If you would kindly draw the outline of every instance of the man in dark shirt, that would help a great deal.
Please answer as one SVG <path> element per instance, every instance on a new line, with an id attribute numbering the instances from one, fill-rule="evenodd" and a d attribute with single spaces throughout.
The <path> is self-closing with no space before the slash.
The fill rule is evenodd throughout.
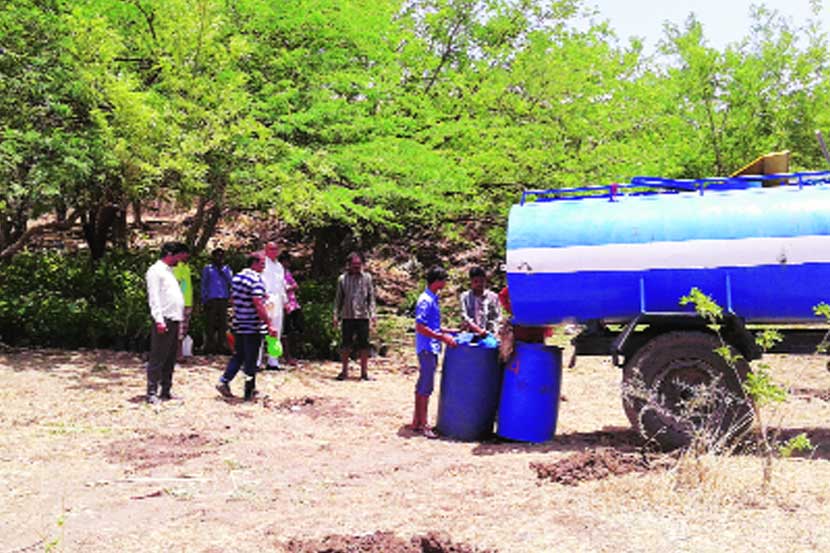
<path id="1" fill-rule="evenodd" d="M 211 263 L 205 266 L 202 272 L 201 285 L 201 300 L 204 306 L 205 320 L 205 353 L 229 353 L 226 343 L 228 298 L 230 294 L 230 287 L 233 274 L 230 268 L 224 262 L 224 249 L 217 248 L 212 251 Z"/>
<path id="2" fill-rule="evenodd" d="M 223 397 L 233 397 L 229 385 L 241 367 L 245 375 L 244 399 L 251 400 L 255 398 L 255 379 L 257 367 L 257 360 L 262 343 L 262 336 L 266 331 L 271 336 L 276 336 L 277 332 L 271 323 L 265 305 L 266 297 L 265 286 L 260 275 L 265 266 L 265 255 L 261 252 L 255 252 L 248 256 L 248 267 L 232 278 L 231 295 L 234 311 L 233 319 L 234 353 L 230 360 L 224 373 L 220 378 L 216 388 Z"/>

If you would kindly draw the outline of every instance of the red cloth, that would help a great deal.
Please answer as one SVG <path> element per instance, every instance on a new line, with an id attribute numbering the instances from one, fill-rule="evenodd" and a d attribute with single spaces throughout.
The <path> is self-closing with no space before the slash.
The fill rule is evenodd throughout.
<path id="1" fill-rule="evenodd" d="M 498 294 L 499 301 L 503 309 L 508 313 L 512 314 L 511 303 L 510 305 L 509 291 L 506 285 Z"/>

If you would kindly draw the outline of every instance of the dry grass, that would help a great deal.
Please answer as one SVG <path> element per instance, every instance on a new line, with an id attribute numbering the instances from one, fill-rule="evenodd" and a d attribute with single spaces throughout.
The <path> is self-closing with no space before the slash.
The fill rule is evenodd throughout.
<path id="1" fill-rule="evenodd" d="M 538 480 L 529 464 L 559 460 L 585 448 L 606 447 L 633 450 L 619 396 L 619 371 L 602 359 L 580 359 L 576 367 L 565 371 L 557 439 L 549 444 L 464 443 L 413 438 L 403 427 L 409 418 L 415 374 L 400 369 L 415 363 L 409 356 L 375 364 L 376 382 L 336 382 L 334 364 L 309 364 L 291 373 L 264 373 L 259 385 L 269 398 L 254 405 L 221 401 L 212 390 L 222 359 L 203 359 L 176 372 L 176 390 L 186 401 L 154 408 L 137 401 L 143 388 L 142 364 L 137 357 L 109 352 L 49 352 L 0 354 L 0 425 L 0 513 L 1 551 L 87 551 L 187 551 L 199 552 L 280 550 L 277 544 L 291 538 L 319 538 L 332 533 L 354 535 L 387 530 L 405 538 L 435 530 L 446 532 L 455 541 L 506 552 L 823 551 L 830 549 L 830 397 L 830 379 L 821 357 L 770 357 L 774 376 L 798 390 L 770 421 L 783 421 L 785 437 L 807 431 L 817 448 L 810 459 L 777 460 L 769 493 L 760 495 L 761 459 L 750 454 L 682 460 L 670 470 L 635 473 L 569 487 Z"/>

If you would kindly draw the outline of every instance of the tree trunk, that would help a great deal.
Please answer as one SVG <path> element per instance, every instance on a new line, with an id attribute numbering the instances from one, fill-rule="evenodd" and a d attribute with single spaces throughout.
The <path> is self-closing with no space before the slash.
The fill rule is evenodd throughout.
<path id="1" fill-rule="evenodd" d="M 94 262 L 101 259 L 106 252 L 106 245 L 117 219 L 120 210 L 118 206 L 111 203 L 107 203 L 89 211 L 84 215 L 82 227 L 85 240 L 89 248 L 91 257 Z"/>
<path id="2" fill-rule="evenodd" d="M 335 224 L 331 224 L 313 231 L 314 242 L 311 265 L 311 273 L 313 278 L 329 276 L 339 273 L 344 264 L 348 250 L 354 248 L 354 239 L 351 229 Z"/>
<path id="3" fill-rule="evenodd" d="M 15 212 L 11 221 L 11 226 L 9 235 L 11 242 L 19 240 L 28 229 L 28 212 L 27 207 L 21 206 Z"/>
<path id="4" fill-rule="evenodd" d="M 66 231 L 71 228 L 80 215 L 79 211 L 71 213 L 63 222 L 56 221 L 39 225 L 29 228 L 16 240 L 7 244 L 0 252 L 0 259 L 10 258 L 19 251 L 35 236 L 50 230 Z M 2 227 L 3 219 L 0 219 L 0 227 Z"/>
<path id="5" fill-rule="evenodd" d="M 203 196 L 198 200 L 196 213 L 191 221 L 185 236 L 185 242 L 189 247 L 193 248 L 196 242 L 203 224 L 205 215 L 205 209 L 208 199 Z"/>
<path id="6" fill-rule="evenodd" d="M 6 215 L 0 212 L 0 250 L 5 249 L 11 242 L 11 232 L 10 223 Z"/>
<path id="7" fill-rule="evenodd" d="M 26 211 L 20 208 L 12 212 L 0 213 L 0 251 L 4 251 L 13 247 L 15 252 L 23 247 L 15 247 L 28 230 L 28 220 Z M 1 258 L 6 256 L 0 255 Z"/>
<path id="8" fill-rule="evenodd" d="M 112 231 L 112 242 L 115 247 L 123 249 L 127 249 L 128 245 L 128 239 L 127 214 L 128 202 L 124 202 L 118 206 Z"/>
<path id="9" fill-rule="evenodd" d="M 214 233 L 222 214 L 222 207 L 218 204 L 214 203 L 208 210 L 207 216 L 204 220 L 200 235 L 193 245 L 193 254 L 196 255 L 202 252 L 206 247 L 208 242 Z"/>
<path id="10" fill-rule="evenodd" d="M 141 200 L 137 199 L 132 202 L 132 207 L 134 215 L 134 223 L 138 228 L 143 229 L 144 225 L 142 217 L 142 205 Z"/>
<path id="11" fill-rule="evenodd" d="M 55 209 L 56 221 L 59 223 L 65 222 L 66 218 L 68 209 L 65 202 L 61 198 L 56 201 Z"/>

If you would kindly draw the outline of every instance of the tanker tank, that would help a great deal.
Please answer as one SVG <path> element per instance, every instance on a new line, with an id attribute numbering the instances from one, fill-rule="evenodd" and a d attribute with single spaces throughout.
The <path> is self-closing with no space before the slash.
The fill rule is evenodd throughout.
<path id="1" fill-rule="evenodd" d="M 643 313 L 693 311 L 691 306 L 681 307 L 678 300 L 696 286 L 726 309 L 751 323 L 792 323 L 817 322 L 812 308 L 821 301 L 830 302 L 830 171 L 740 179 L 711 179 L 694 181 L 636 178 L 629 185 L 565 190 L 529 191 L 510 211 L 507 234 L 507 279 L 515 324 L 543 325 L 569 321 L 625 322 Z M 774 177 L 782 186 L 764 187 L 762 180 Z"/>

